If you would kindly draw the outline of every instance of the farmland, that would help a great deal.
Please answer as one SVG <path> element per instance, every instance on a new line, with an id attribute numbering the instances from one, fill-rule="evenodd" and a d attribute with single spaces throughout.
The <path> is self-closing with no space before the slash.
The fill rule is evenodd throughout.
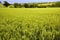
<path id="1" fill-rule="evenodd" d="M 0 40 L 60 40 L 60 8 L 0 8 Z"/>

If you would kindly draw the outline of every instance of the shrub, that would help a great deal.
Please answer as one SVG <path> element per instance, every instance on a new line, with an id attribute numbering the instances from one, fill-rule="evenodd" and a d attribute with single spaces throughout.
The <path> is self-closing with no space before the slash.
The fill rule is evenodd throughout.
<path id="1" fill-rule="evenodd" d="M 14 8 L 14 5 L 10 5 L 10 6 L 7 7 L 9 8 Z"/>
<path id="2" fill-rule="evenodd" d="M 0 4 L 0 8 L 4 8 L 6 7 L 2 4 Z"/>

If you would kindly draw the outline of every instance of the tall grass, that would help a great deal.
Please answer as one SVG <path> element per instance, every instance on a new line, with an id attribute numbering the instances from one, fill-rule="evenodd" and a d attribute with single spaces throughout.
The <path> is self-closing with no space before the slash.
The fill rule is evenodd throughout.
<path id="1" fill-rule="evenodd" d="M 8 9 L 4 10 L 6 9 L 1 9 L 0 12 L 0 40 L 60 40 L 60 17 L 59 19 L 60 15 L 60 13 L 59 15 L 60 11 L 59 11 L 60 9 L 56 10 L 57 9 L 52 8 L 52 9 L 47 10 L 49 9 L 13 9 L 13 12 L 12 9 Z"/>

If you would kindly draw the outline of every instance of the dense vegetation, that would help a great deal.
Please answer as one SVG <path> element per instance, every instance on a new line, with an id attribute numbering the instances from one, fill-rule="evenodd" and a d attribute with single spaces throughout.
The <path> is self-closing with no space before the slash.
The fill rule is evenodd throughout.
<path id="1" fill-rule="evenodd" d="M 31 8 L 33 9 L 28 9 L 30 8 L 26 9 L 24 8 L 18 9 L 20 8 L 14 9 L 10 8 L 12 9 L 6 8 L 7 9 L 1 8 L 0 11 L 0 40 L 60 40 L 60 8 L 48 8 L 44 9 L 46 8 L 37 9 L 37 8 L 35 9 Z M 14 11 L 11 11 L 12 10 Z"/>
<path id="2" fill-rule="evenodd" d="M 37 3 L 17 3 L 11 4 L 6 1 L 4 1 L 4 4 L 2 4 L 0 1 L 0 5 L 1 4 L 5 6 L 5 7 L 12 8 L 42 8 L 55 7 L 60 7 L 60 1 L 56 2 L 49 2 Z"/>

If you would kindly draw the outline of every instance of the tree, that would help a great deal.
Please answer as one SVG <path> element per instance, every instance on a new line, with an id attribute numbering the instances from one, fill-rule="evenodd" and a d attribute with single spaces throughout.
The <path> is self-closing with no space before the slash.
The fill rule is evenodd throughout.
<path id="1" fill-rule="evenodd" d="M 30 3 L 30 8 L 36 8 L 37 6 L 37 4 L 33 3 L 31 5 Z"/>
<path id="2" fill-rule="evenodd" d="M 1 0 L 0 2 L 1 4 Z"/>
<path id="3" fill-rule="evenodd" d="M 4 1 L 4 5 L 7 7 L 10 5 L 7 1 Z"/>
<path id="4" fill-rule="evenodd" d="M 31 3 L 30 8 L 33 8 L 33 5 Z"/>
<path id="5" fill-rule="evenodd" d="M 14 7 L 17 8 L 19 7 L 19 4 L 18 3 L 14 3 Z"/>
<path id="6" fill-rule="evenodd" d="M 24 6 L 25 8 L 29 8 L 29 4 L 25 3 Z"/>
<path id="7" fill-rule="evenodd" d="M 19 4 L 19 8 L 22 8 L 22 4 Z"/>
<path id="8" fill-rule="evenodd" d="M 58 7 L 60 7 L 60 0 L 58 3 L 57 1 L 55 5 Z"/>

